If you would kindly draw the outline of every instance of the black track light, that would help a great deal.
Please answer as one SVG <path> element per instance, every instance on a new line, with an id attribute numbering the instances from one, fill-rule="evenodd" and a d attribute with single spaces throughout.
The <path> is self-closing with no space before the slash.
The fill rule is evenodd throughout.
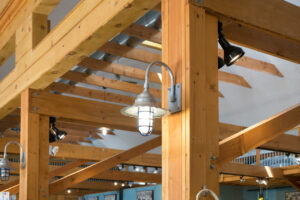
<path id="1" fill-rule="evenodd" d="M 218 57 L 218 69 L 220 69 L 225 65 L 224 60 L 220 57 Z"/>
<path id="2" fill-rule="evenodd" d="M 50 117 L 50 121 L 49 136 L 49 141 L 50 143 L 60 140 L 64 139 L 67 134 L 66 132 L 55 127 L 56 118 L 54 117 Z"/>
<path id="3" fill-rule="evenodd" d="M 221 22 L 218 22 L 218 29 L 219 39 L 219 43 L 222 47 L 224 51 L 224 61 L 227 66 L 229 66 L 233 64 L 245 54 L 245 53 L 242 48 L 240 48 L 236 46 L 231 45 L 226 39 L 223 33 L 223 29 L 222 24 Z"/>

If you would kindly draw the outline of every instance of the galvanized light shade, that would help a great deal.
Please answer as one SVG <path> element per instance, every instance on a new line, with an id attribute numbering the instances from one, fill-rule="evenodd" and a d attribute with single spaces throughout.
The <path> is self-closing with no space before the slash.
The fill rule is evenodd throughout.
<path id="1" fill-rule="evenodd" d="M 9 178 L 9 174 L 11 170 L 15 170 L 11 165 L 8 159 L 7 158 L 7 147 L 11 144 L 16 144 L 20 147 L 21 153 L 21 168 L 25 168 L 25 154 L 22 147 L 18 142 L 14 141 L 9 141 L 5 146 L 4 152 L 4 156 L 1 160 L 0 158 L 0 170 L 1 180 L 3 181 L 7 181 Z"/>
<path id="2" fill-rule="evenodd" d="M 138 130 L 141 135 L 146 136 L 151 134 L 153 130 L 154 118 L 160 118 L 167 114 L 168 112 L 173 113 L 181 111 L 181 85 L 179 84 L 175 86 L 174 83 L 174 77 L 171 70 L 164 62 L 157 61 L 148 65 L 145 75 L 144 91 L 138 95 L 135 101 L 134 105 L 121 109 L 121 113 L 126 116 L 138 118 L 138 127 L 137 125 Z M 155 64 L 164 66 L 168 72 L 170 76 L 171 80 L 171 86 L 168 91 L 168 110 L 165 109 L 158 106 L 154 96 L 150 94 L 149 89 L 149 76 L 150 68 Z M 175 93 L 176 90 L 176 95 Z"/>
<path id="3" fill-rule="evenodd" d="M 9 161 L 8 160 L 3 158 L 3 159 L 0 160 L 0 164 L 1 176 L 1 180 L 3 181 L 7 181 L 9 180 L 9 176 L 10 170 L 15 170 L 11 165 Z"/>
<path id="4" fill-rule="evenodd" d="M 121 113 L 126 116 L 138 118 L 138 113 L 139 107 L 151 107 L 153 111 L 153 117 L 156 118 L 160 118 L 166 114 L 167 114 L 168 111 L 165 109 L 159 107 L 154 97 L 149 92 L 147 88 L 147 90 L 145 89 L 142 93 L 138 95 L 135 101 L 134 105 L 121 109 Z"/>

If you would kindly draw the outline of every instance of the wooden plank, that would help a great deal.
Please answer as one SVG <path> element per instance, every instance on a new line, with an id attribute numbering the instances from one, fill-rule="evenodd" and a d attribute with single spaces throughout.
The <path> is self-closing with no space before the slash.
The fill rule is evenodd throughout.
<path id="1" fill-rule="evenodd" d="M 144 89 L 142 85 L 135 84 L 122 81 L 118 80 L 116 80 L 100 76 L 93 74 L 87 74 L 79 72 L 71 71 L 68 72 L 62 76 L 63 79 L 70 80 L 77 82 L 79 82 L 102 87 L 106 87 L 114 89 L 133 93 L 138 94 L 140 94 L 143 90 Z M 161 90 L 157 89 L 151 88 L 149 90 L 154 97 L 160 98 L 161 96 Z"/>
<path id="2" fill-rule="evenodd" d="M 226 174 L 236 175 L 243 176 L 262 177 L 273 178 L 283 178 L 283 170 L 279 168 L 270 168 L 270 169 L 272 173 L 273 177 L 269 177 L 265 167 L 264 166 L 248 165 L 232 163 L 227 163 L 223 165 L 222 165 L 220 169 L 220 172 Z"/>
<path id="3" fill-rule="evenodd" d="M 48 178 L 52 178 L 56 176 L 58 176 L 67 172 L 74 168 L 79 166 L 85 163 L 87 161 L 85 160 L 77 160 L 55 169 L 49 172 L 48 177 L 42 177 L 45 179 L 42 181 L 45 181 L 47 186 L 48 186 Z M 19 180 L 16 180 L 9 184 L 7 184 L 3 187 L 0 188 L 0 191 L 3 192 L 9 192 L 11 196 L 12 195 L 17 194 L 19 191 Z M 48 187 L 47 187 L 46 191 L 48 196 Z M 43 199 L 46 197 L 41 197 L 39 198 Z M 45 163 L 48 165 L 48 162 Z M 48 169 L 48 166 L 47 167 Z"/>
<path id="4" fill-rule="evenodd" d="M 135 98 L 133 97 L 122 95 L 111 93 L 104 91 L 96 90 L 72 85 L 60 83 L 52 83 L 47 89 L 47 90 L 54 91 L 61 93 L 66 93 L 79 96 L 97 99 L 100 99 L 106 101 L 131 105 L 135 102 Z"/>
<path id="5" fill-rule="evenodd" d="M 13 53 L 14 49 L 13 40 L 14 42 L 14 35 L 16 31 L 33 12 L 40 10 L 40 6 L 45 7 L 45 2 L 49 2 L 49 0 L 10 0 L 9 6 L 5 8 L 5 12 L 0 14 L 0 40 L 1 58 L 0 63 L 4 64 L 2 63 Z M 39 14 L 48 15 L 56 6 L 61 0 L 55 0 L 51 2 L 51 7 L 48 7 L 47 11 Z"/>
<path id="6" fill-rule="evenodd" d="M 234 74 L 222 71 L 218 71 L 219 80 L 225 82 L 230 83 L 244 87 L 248 88 L 252 88 L 251 87 L 248 82 L 244 79 L 244 77 Z"/>
<path id="7" fill-rule="evenodd" d="M 99 124 L 98 127 L 105 127 L 114 129 L 118 129 L 132 131 L 136 132 L 136 124 L 137 122 L 135 118 L 130 118 L 123 115 L 119 111 L 124 107 L 122 106 L 83 99 L 53 94 L 45 92 L 34 92 L 30 94 L 32 99 L 31 110 L 33 112 L 37 112 L 41 114 L 52 116 L 57 116 L 77 120 L 93 122 Z M 160 119 L 156 119 L 154 127 L 154 133 L 160 130 L 161 124 Z"/>
<path id="8" fill-rule="evenodd" d="M 224 164 L 243 154 L 264 144 L 270 141 L 280 135 L 296 126 L 300 123 L 300 105 L 297 105 L 280 113 L 267 119 L 241 131 L 219 142 L 220 148 L 220 154 L 218 160 L 218 164 Z"/>
<path id="9" fill-rule="evenodd" d="M 296 53 L 300 51 L 300 44 L 286 39 L 281 37 L 278 37 L 273 34 L 271 34 L 246 26 L 242 24 L 236 23 L 233 22 L 225 26 L 223 31 L 226 36 L 230 41 L 247 47 L 265 53 L 285 59 L 293 62 L 300 63 L 300 57 L 298 53 Z"/>
<path id="10" fill-rule="evenodd" d="M 111 168 L 117 165 L 117 164 L 125 162 L 136 156 L 143 154 L 152 149 L 160 146 L 161 144 L 161 137 L 157 137 L 157 138 L 151 140 L 147 142 L 132 148 L 112 157 L 109 158 L 94 164 L 90 166 L 71 174 L 51 183 L 50 186 L 50 194 L 54 194 L 71 186 L 79 183 L 87 179 L 95 176 L 102 173 Z"/>
<path id="11" fill-rule="evenodd" d="M 129 66 L 122 65 L 117 63 L 113 63 L 101 60 L 99 60 L 92 58 L 85 58 L 79 65 L 79 66 L 88 68 L 92 70 L 104 71 L 105 72 L 116 74 L 121 76 L 125 76 L 137 79 L 144 80 L 145 78 L 145 70 L 140 69 Z M 149 81 L 157 83 L 161 83 L 161 81 L 157 73 L 151 72 L 149 74 Z"/>
<path id="12" fill-rule="evenodd" d="M 13 0 L 3 0 L 2 2 L 1 0 L 0 7 L 0 18 L 2 16 L 8 7 L 9 7 Z"/>
<path id="13" fill-rule="evenodd" d="M 26 155 L 26 165 L 24 169 L 20 169 L 20 200 L 31 199 L 39 199 L 39 133 L 39 114 L 30 112 L 30 105 L 31 103 L 30 98 L 30 94 L 29 90 L 25 90 L 22 94 L 21 109 L 21 137 L 20 141 Z"/>
<path id="14" fill-rule="evenodd" d="M 111 42 L 108 42 L 99 49 L 97 50 L 99 51 L 111 54 L 117 56 L 124 57 L 130 59 L 137 60 L 143 62 L 150 63 L 156 61 L 160 61 L 161 59 L 161 55 L 143 50 L 132 47 L 127 46 L 123 45 L 116 44 Z"/>
<path id="15" fill-rule="evenodd" d="M 11 37 L 2 49 L 0 49 L 0 66 L 2 66 L 8 58 L 12 55 L 15 50 L 15 37 L 13 37 L 15 36 Z"/>
<path id="16" fill-rule="evenodd" d="M 295 189 L 300 192 L 300 184 L 296 181 L 293 180 L 293 177 L 285 176 L 285 181 L 291 186 Z"/>
<path id="17" fill-rule="evenodd" d="M 154 174 L 148 173 L 134 172 L 120 171 L 110 170 L 108 171 L 92 178 L 95 178 L 103 180 L 107 180 L 124 181 L 140 182 L 153 183 L 161 183 L 161 174 Z"/>
<path id="18" fill-rule="evenodd" d="M 92 53 L 115 35 L 120 32 L 157 4 L 158 0 L 151 1 L 135 0 L 124 0 L 120 1 L 114 0 L 95 1 L 83 0 L 77 5 L 65 19 L 60 22 L 53 31 L 50 32 L 44 40 L 37 45 L 35 49 L 24 56 L 18 63 L 19 69 L 10 73 L 8 77 L 0 85 L 0 97 L 6 100 L 0 103 L 1 113 L 0 118 L 4 116 L 19 105 L 17 100 L 24 89 L 29 87 L 37 89 L 45 88 L 62 75 Z M 95 20 L 96 19 L 101 19 L 101 21 Z"/>
<path id="19" fill-rule="evenodd" d="M 274 139 L 260 146 L 259 148 L 264 149 L 279 151 L 295 153 L 300 154 L 300 137 L 298 136 L 283 134 L 281 135 L 280 135 Z"/>
<path id="20" fill-rule="evenodd" d="M 155 46 L 158 50 L 161 50 L 161 38 L 161 32 L 155 29 L 142 26 L 137 24 L 133 24 L 128 28 L 123 31 L 123 33 L 142 39 L 146 40 L 147 41 L 154 42 Z M 271 74 L 276 76 L 283 77 L 283 76 L 279 70 L 278 70 L 274 64 L 269 63 L 251 58 L 246 56 L 245 56 L 239 60 L 234 65 L 239 66 L 258 71 Z M 218 51 L 218 55 L 222 57 L 223 57 L 223 50 L 219 49 Z M 225 26 L 224 30 L 228 30 L 226 28 L 227 26 Z M 235 32 L 237 31 L 233 31 L 231 32 Z M 227 33 L 226 31 L 226 35 L 227 37 Z M 219 77 L 220 79 L 220 75 L 219 73 Z M 228 27 L 232 25 L 227 25 L 229 26 Z M 233 33 L 228 33 L 231 34 Z"/>
<path id="21" fill-rule="evenodd" d="M 300 43 L 300 27 L 297 19 L 300 19 L 300 13 L 298 7 L 289 3 L 285 1 L 277 0 L 268 0 L 264 1 L 256 0 L 249 1 L 233 0 L 202 0 L 198 5 L 204 8 L 208 11 L 218 15 L 227 17 L 240 23 L 245 24 L 258 29 L 261 31 L 265 31 L 279 36 L 283 38 L 287 38 L 296 42 Z"/>
<path id="22" fill-rule="evenodd" d="M 49 117 L 47 116 L 40 116 L 39 123 L 38 147 L 39 151 L 38 154 L 39 158 L 38 167 L 38 190 L 39 200 L 48 200 L 49 196 L 48 179 L 49 174 L 48 170 L 49 156 Z M 28 144 L 30 145 L 31 143 L 29 140 Z M 31 176 L 31 174 L 28 175 Z"/>
<path id="23" fill-rule="evenodd" d="M 163 165 L 162 180 L 163 190 L 162 199 L 195 199 L 196 195 L 200 188 L 206 185 L 216 193 L 219 194 L 219 173 L 217 169 L 210 169 L 211 159 L 211 155 L 218 156 L 218 91 L 217 46 L 217 18 L 208 14 L 202 9 L 196 6 L 191 5 L 184 0 L 162 0 L 162 47 L 163 61 L 171 67 L 176 78 L 176 82 L 182 84 L 182 112 L 172 115 L 163 118 L 162 126 L 162 155 Z M 163 106 L 167 105 L 167 99 L 166 88 L 169 83 L 169 78 L 166 72 L 163 75 L 162 102 Z"/>

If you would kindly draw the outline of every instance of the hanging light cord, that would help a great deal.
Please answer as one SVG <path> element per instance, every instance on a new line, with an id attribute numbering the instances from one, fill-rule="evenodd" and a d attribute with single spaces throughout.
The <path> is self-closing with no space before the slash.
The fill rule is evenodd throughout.
<path id="1" fill-rule="evenodd" d="M 144 90 L 148 91 L 149 87 L 149 74 L 150 68 L 154 65 L 163 65 L 161 66 L 165 67 L 169 74 L 171 79 L 171 97 L 170 101 L 173 102 L 175 102 L 175 93 L 174 86 L 175 88 L 174 83 L 174 78 L 173 74 L 171 70 L 165 63 L 159 61 L 155 61 L 151 63 L 147 66 L 146 71 L 145 77 Z"/>
<path id="2" fill-rule="evenodd" d="M 25 168 L 25 154 L 22 147 L 18 142 L 14 141 L 12 141 L 8 142 L 5 146 L 4 151 L 4 157 L 2 158 L 7 159 L 7 149 L 10 144 L 14 144 L 18 145 L 21 151 L 21 168 Z"/>
<path id="3" fill-rule="evenodd" d="M 215 200 L 219 200 L 219 198 L 217 196 L 212 190 L 208 189 L 203 189 L 199 191 L 196 196 L 196 200 L 200 200 L 199 199 L 201 195 L 201 194 L 209 192 L 214 198 Z"/>

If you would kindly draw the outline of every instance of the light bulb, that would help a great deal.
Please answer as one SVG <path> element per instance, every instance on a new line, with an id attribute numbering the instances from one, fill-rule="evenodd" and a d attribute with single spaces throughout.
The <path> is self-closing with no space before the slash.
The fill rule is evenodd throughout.
<path id="1" fill-rule="evenodd" d="M 118 182 L 114 182 L 114 186 L 117 186 L 118 184 Z"/>
<path id="2" fill-rule="evenodd" d="M 146 136 L 150 135 L 152 133 L 153 127 L 154 113 L 154 109 L 153 107 L 145 106 L 140 106 L 138 109 L 138 130 L 141 135 Z"/>
<path id="3" fill-rule="evenodd" d="M 125 183 L 122 183 L 121 186 L 124 187 L 125 187 Z"/>
<path id="4" fill-rule="evenodd" d="M 156 174 L 158 173 L 158 170 L 156 168 L 153 173 Z"/>
<path id="5" fill-rule="evenodd" d="M 71 189 L 68 189 L 67 192 L 69 195 L 71 193 Z"/>
<path id="6" fill-rule="evenodd" d="M 102 131 L 102 133 L 104 136 L 107 135 L 108 130 L 105 128 L 103 128 Z"/>

